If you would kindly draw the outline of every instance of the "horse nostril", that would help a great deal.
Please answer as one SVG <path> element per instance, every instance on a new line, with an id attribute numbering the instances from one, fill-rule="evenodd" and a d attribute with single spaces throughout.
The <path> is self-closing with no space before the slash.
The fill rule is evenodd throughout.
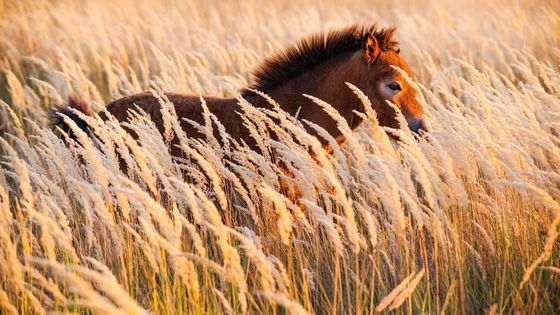
<path id="1" fill-rule="evenodd" d="M 409 129 L 416 133 L 420 133 L 420 131 L 427 132 L 430 130 L 430 125 L 428 121 L 423 117 L 418 117 L 414 118 L 411 118 L 407 119 Z"/>

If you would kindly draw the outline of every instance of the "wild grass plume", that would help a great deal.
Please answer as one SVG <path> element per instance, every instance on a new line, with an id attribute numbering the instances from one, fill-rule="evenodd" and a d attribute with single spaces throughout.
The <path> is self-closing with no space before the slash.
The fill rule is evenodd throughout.
<path id="1" fill-rule="evenodd" d="M 104 1 L 0 1 L 0 141 L 2 166 L 0 174 L 0 313 L 190 314 L 223 313 L 281 314 L 428 313 L 554 313 L 560 311 L 560 6 L 555 1 L 303 1 Z M 310 95 L 312 102 L 332 115 L 347 140 L 342 146 L 323 127 L 280 110 L 274 100 L 262 95 L 271 105 L 268 111 L 251 107 L 237 92 L 250 84 L 250 71 L 270 54 L 307 35 L 353 24 L 396 25 L 401 52 L 415 74 L 413 85 L 432 127 L 426 137 L 416 137 L 410 130 L 383 127 L 364 92 L 348 81 L 348 90 L 364 105 L 364 122 L 355 132 L 328 104 Z M 204 111 L 204 123 L 195 123 L 196 137 L 185 134 L 173 103 L 162 91 L 215 95 L 237 99 L 242 118 L 259 150 L 254 150 L 231 136 L 212 110 Z M 147 90 L 160 102 L 164 133 L 141 111 L 134 113 L 130 122 L 122 123 L 104 111 L 104 103 Z M 48 112 L 72 94 L 86 101 L 106 120 L 72 111 L 94 132 L 88 133 L 66 116 L 67 130 L 50 130 Z M 171 144 L 182 153 L 180 157 L 169 154 Z M 320 141 L 328 143 L 332 152 L 325 152 Z M 307 131 L 312 129 L 324 140 L 319 140 Z"/>

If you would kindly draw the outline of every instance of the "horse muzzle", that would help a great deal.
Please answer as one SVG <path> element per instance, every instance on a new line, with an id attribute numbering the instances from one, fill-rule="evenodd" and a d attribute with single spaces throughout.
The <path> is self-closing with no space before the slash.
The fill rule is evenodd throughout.
<path id="1" fill-rule="evenodd" d="M 431 130 L 431 126 L 427 119 L 424 117 L 414 117 L 412 118 L 407 118 L 407 121 L 409 129 L 414 132 L 420 134 L 421 132 L 424 133 L 428 132 Z"/>

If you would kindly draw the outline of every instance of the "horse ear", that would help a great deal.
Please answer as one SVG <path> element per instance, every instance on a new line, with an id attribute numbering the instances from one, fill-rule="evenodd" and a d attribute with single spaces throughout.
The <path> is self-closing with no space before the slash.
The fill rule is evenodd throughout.
<path id="1" fill-rule="evenodd" d="M 375 62 L 380 54 L 381 52 L 377 39 L 370 33 L 368 33 L 365 43 L 365 56 L 369 63 L 370 62 Z"/>

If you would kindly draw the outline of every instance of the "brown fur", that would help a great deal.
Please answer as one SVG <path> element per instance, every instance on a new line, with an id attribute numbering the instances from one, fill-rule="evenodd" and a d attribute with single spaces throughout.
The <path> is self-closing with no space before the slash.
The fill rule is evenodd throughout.
<path id="1" fill-rule="evenodd" d="M 341 30 L 315 35 L 265 60 L 253 73 L 254 83 L 241 91 L 241 95 L 255 107 L 270 107 L 267 101 L 250 90 L 259 90 L 267 94 L 280 104 L 281 108 L 292 115 L 298 113 L 298 118 L 308 120 L 322 126 L 335 138 L 342 139 L 334 120 L 303 94 L 315 96 L 332 105 L 354 130 L 361 121 L 352 111 L 363 111 L 362 104 L 344 82 L 350 82 L 362 90 L 371 100 L 381 125 L 395 128 L 399 127 L 393 109 L 386 104 L 387 97 L 378 89 L 380 83 L 389 80 L 396 80 L 401 83 L 402 91 L 390 100 L 398 106 L 407 119 L 421 119 L 424 110 L 416 100 L 416 92 L 391 65 L 398 66 L 412 77 L 412 73 L 399 54 L 398 43 L 392 38 L 395 28 L 377 29 L 374 25 L 370 27 L 352 26 Z M 220 121 L 232 137 L 244 141 L 255 150 L 255 143 L 251 138 L 238 113 L 241 109 L 237 99 L 203 96 L 209 109 Z M 148 113 L 162 132 L 163 127 L 159 101 L 149 93 L 142 93 L 124 97 L 109 104 L 106 109 L 120 121 L 126 121 L 129 116 L 128 112 L 137 106 Z M 203 124 L 201 104 L 199 96 L 167 92 L 167 96 L 174 105 L 178 117 L 193 120 Z M 51 116 L 53 125 L 64 127 L 64 122 L 59 118 L 61 112 L 76 121 L 77 117 L 64 108 L 58 108 Z M 70 99 L 69 106 L 90 114 L 90 109 L 74 99 Z M 197 131 L 188 123 L 181 119 L 181 123 L 188 136 L 197 137 Z M 171 153 L 177 157 L 181 154 L 180 150 L 173 147 Z M 309 129 L 312 135 L 316 131 Z"/>

